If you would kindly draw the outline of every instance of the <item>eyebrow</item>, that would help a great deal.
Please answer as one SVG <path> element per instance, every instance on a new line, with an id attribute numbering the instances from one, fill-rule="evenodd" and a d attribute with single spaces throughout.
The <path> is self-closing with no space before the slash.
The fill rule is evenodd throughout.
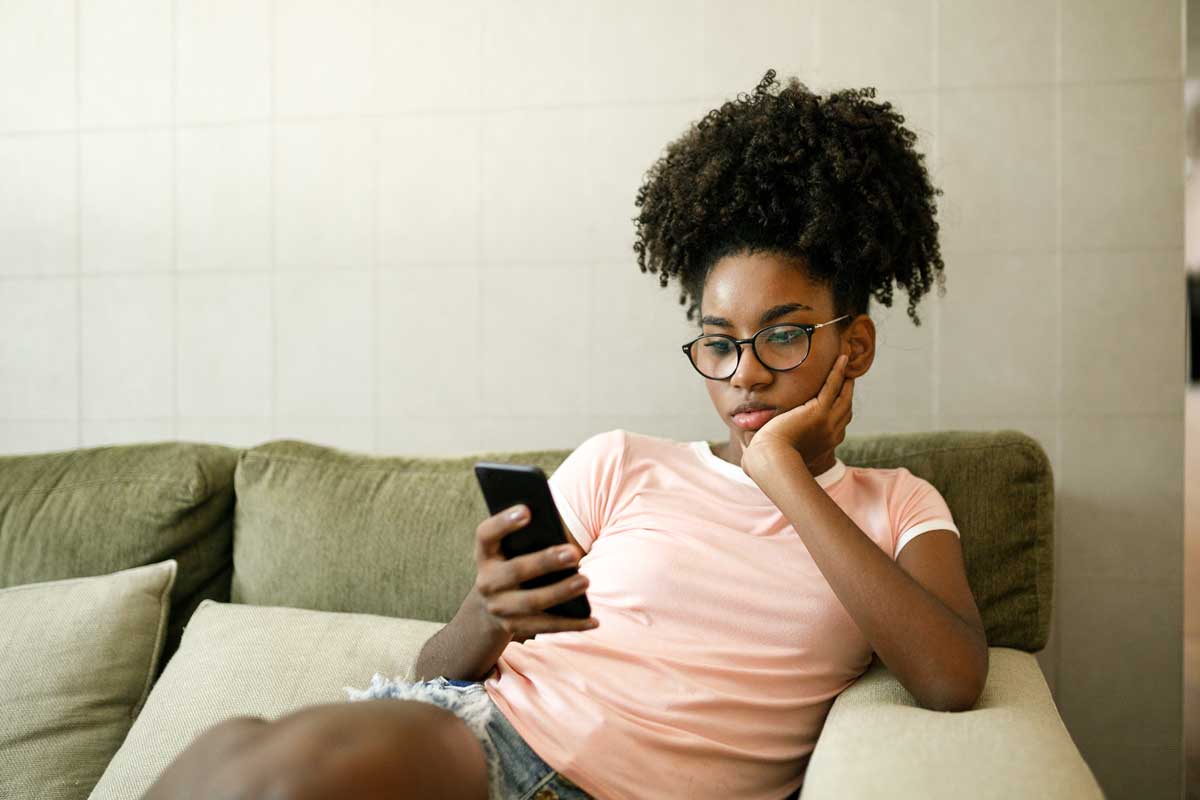
<path id="1" fill-rule="evenodd" d="M 763 313 L 759 323 L 764 325 L 789 313 L 799 310 L 813 311 L 812 307 L 797 303 L 788 303 L 774 306 Z M 729 320 L 721 317 L 705 315 L 701 317 L 701 323 L 720 327 L 733 327 Z"/>

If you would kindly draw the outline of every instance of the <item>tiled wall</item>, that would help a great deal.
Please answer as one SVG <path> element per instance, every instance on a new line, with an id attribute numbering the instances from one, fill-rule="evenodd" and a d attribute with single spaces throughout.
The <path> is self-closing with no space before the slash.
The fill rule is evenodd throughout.
<path id="1" fill-rule="evenodd" d="M 854 432 L 1017 427 L 1040 440 L 1057 470 L 1057 609 L 1050 648 L 1038 655 L 1071 732 L 1111 797 L 1176 797 L 1181 784 L 1181 587 L 1183 379 L 1183 12 L 1178 0 L 962 0 L 757 2 L 379 2 L 6 0 L 0 7 L 0 451 L 12 453 L 171 438 L 246 444 L 287 436 L 377 453 L 447 453 L 575 445 L 590 433 L 617 427 L 679 438 L 719 438 L 725 430 L 677 346 L 691 334 L 675 291 L 638 272 L 632 252 L 635 189 L 666 143 L 718 102 L 752 88 L 768 66 L 820 88 L 874 84 L 908 116 L 939 187 L 948 295 L 922 303 L 923 327 L 908 323 L 901 291 L 895 309 L 879 309 L 879 357 L 856 393 Z"/>

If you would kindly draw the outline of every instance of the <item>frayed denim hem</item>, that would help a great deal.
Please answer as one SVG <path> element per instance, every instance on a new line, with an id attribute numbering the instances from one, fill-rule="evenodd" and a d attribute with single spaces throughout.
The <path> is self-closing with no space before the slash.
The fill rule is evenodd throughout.
<path id="1" fill-rule="evenodd" d="M 426 681 L 409 682 L 399 678 L 389 679 L 375 672 L 368 687 L 362 690 L 351 687 L 342 687 L 350 702 L 375 699 L 395 699 L 425 702 L 447 709 L 462 720 L 482 744 L 487 764 L 490 800 L 501 800 L 503 791 L 502 767 L 497 749 L 490 735 L 489 726 L 498 710 L 481 684 L 465 687 L 451 685 L 446 678 L 439 676 Z"/>

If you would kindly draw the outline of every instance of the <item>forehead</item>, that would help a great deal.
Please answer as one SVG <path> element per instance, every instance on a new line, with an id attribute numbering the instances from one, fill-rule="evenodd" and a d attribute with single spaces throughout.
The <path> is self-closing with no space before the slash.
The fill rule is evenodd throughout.
<path id="1" fill-rule="evenodd" d="M 806 304 L 819 311 L 830 311 L 832 304 L 832 293 L 828 286 L 811 279 L 803 262 L 763 253 L 728 256 L 715 263 L 706 280 L 701 305 L 704 314 L 720 316 L 733 320 L 739 317 L 756 318 L 761 310 L 779 303 L 790 302 Z"/>

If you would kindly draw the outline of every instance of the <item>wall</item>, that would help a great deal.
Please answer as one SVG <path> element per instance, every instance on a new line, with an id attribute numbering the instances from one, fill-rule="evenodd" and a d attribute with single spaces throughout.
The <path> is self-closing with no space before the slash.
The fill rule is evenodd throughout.
<path id="1" fill-rule="evenodd" d="M 1057 587 L 1053 640 L 1039 658 L 1071 732 L 1111 797 L 1177 797 L 1181 786 L 1183 11 L 1178 0 L 701 2 L 474 2 L 410 4 L 356 1 L 118 2 L 7 0 L 0 8 L 0 450 L 11 453 L 176 438 L 245 445 L 288 436 L 374 453 L 452 453 L 575 445 L 591 433 L 616 427 L 684 439 L 719 438 L 725 430 L 677 346 L 691 336 L 675 293 L 637 270 L 632 251 L 635 189 L 666 143 L 719 102 L 751 89 L 768 66 L 820 88 L 874 84 L 909 117 L 939 186 L 948 294 L 922 304 L 925 326 L 913 328 L 899 307 L 879 310 L 880 355 L 858 388 L 854 432 L 1015 427 L 1037 437 L 1053 460 L 1057 485 Z"/>

